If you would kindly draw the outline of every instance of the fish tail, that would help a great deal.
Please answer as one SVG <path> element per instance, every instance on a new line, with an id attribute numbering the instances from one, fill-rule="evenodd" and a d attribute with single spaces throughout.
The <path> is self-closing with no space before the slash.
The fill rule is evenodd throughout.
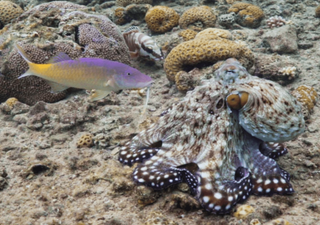
<path id="1" fill-rule="evenodd" d="M 29 68 L 25 73 L 18 77 L 18 79 L 28 76 L 32 75 L 36 75 L 35 69 L 36 71 L 36 66 L 37 64 L 31 62 L 31 60 L 26 53 L 22 47 L 17 43 L 15 43 L 15 48 L 16 48 L 18 52 L 22 57 L 28 64 Z"/>
<path id="2" fill-rule="evenodd" d="M 30 59 L 27 55 L 26 53 L 21 46 L 17 43 L 15 43 L 15 47 L 18 51 L 19 53 L 24 59 L 28 64 L 31 64 L 32 63 Z"/>

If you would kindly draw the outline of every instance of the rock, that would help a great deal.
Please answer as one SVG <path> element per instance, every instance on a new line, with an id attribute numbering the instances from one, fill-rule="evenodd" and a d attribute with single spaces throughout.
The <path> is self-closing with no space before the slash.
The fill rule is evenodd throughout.
<path id="1" fill-rule="evenodd" d="M 262 37 L 268 44 L 270 47 L 272 52 L 283 53 L 292 53 L 296 52 L 298 48 L 297 39 L 297 35 L 296 30 L 293 26 L 287 25 L 277 28 L 275 28 L 265 33 Z"/>

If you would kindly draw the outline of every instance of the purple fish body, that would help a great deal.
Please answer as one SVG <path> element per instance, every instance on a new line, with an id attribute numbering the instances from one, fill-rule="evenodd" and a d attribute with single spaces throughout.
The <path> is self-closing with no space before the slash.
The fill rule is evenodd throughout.
<path id="1" fill-rule="evenodd" d="M 151 85 L 152 79 L 138 70 L 122 63 L 105 59 L 95 58 L 81 58 L 73 61 L 69 56 L 64 53 L 60 53 L 54 57 L 46 64 L 36 64 L 31 62 L 22 48 L 17 43 L 16 47 L 21 56 L 26 60 L 29 66 L 29 70 L 18 78 L 34 75 L 46 79 L 54 92 L 61 91 L 71 87 L 90 90 L 94 90 L 93 94 L 88 98 L 91 100 L 97 100 L 101 99 L 107 95 L 112 91 L 116 92 L 123 89 L 137 89 L 147 87 Z"/>

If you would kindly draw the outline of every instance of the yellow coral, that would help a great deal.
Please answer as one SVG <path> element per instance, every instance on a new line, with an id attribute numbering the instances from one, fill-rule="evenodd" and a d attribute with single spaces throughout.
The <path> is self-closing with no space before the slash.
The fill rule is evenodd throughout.
<path id="1" fill-rule="evenodd" d="M 227 30 L 215 28 L 208 28 L 198 33 L 195 38 L 204 38 L 208 40 L 226 39 L 232 40 L 232 34 Z"/>
<path id="2" fill-rule="evenodd" d="M 146 14 L 145 19 L 149 29 L 154 32 L 160 33 L 164 33 L 172 29 L 173 27 L 178 25 L 179 19 L 179 14 L 173 9 L 166 6 L 156 6 L 149 9 Z"/>
<path id="3" fill-rule="evenodd" d="M 182 30 L 178 35 L 183 38 L 184 41 L 186 41 L 194 39 L 197 34 L 197 32 L 193 30 L 189 29 L 185 29 L 187 30 Z"/>
<path id="4" fill-rule="evenodd" d="M 115 19 L 114 17 L 114 22 L 119 25 L 122 25 L 126 23 L 127 22 L 125 18 L 125 9 L 121 7 L 117 8 L 116 7 L 114 15 Z"/>
<path id="5" fill-rule="evenodd" d="M 312 111 L 318 99 L 318 95 L 314 88 L 309 86 L 303 85 L 301 85 L 292 92 L 292 94 L 303 106 L 307 108 L 309 112 L 313 112 Z"/>
<path id="6" fill-rule="evenodd" d="M 216 62 L 230 58 L 236 58 L 242 65 L 248 69 L 252 67 L 254 60 L 254 56 L 250 49 L 247 48 L 246 45 L 231 41 L 226 39 L 214 40 L 206 40 L 202 38 L 194 38 L 196 39 L 184 42 L 173 48 L 166 58 L 164 62 L 164 69 L 167 75 L 167 77 L 170 81 L 175 82 L 175 76 L 179 71 L 183 71 L 185 66 L 194 66 L 201 63 L 208 63 L 213 64 Z"/>
<path id="7" fill-rule="evenodd" d="M 5 25 L 11 22 L 11 20 L 17 18 L 21 14 L 23 13 L 23 9 L 21 7 L 14 3 L 9 1 L 0 1 L 0 22 L 4 25 Z"/>
<path id="8" fill-rule="evenodd" d="M 189 27 L 190 28 L 194 30 L 201 30 L 210 27 L 215 27 L 216 17 L 211 8 L 207 6 L 200 6 L 198 7 L 193 7 L 185 11 L 182 15 L 179 21 L 179 24 L 181 28 L 185 29 Z"/>
<path id="9" fill-rule="evenodd" d="M 228 11 L 230 14 L 230 12 L 234 12 L 237 13 L 237 21 L 243 26 L 255 28 L 259 26 L 261 21 L 264 16 L 264 14 L 261 8 L 252 4 L 246 3 L 237 3 L 233 5 L 232 6 Z"/>
<path id="10" fill-rule="evenodd" d="M 315 10 L 315 17 L 320 18 L 320 4 Z"/>
<path id="11" fill-rule="evenodd" d="M 130 4 L 152 4 L 153 1 L 151 0 L 116 0 L 116 5 L 122 6 L 124 7 Z"/>
<path id="12" fill-rule="evenodd" d="M 238 210 L 233 214 L 236 218 L 241 219 L 245 219 L 249 215 L 254 212 L 255 212 L 255 210 L 252 206 L 248 205 L 242 205 L 236 209 Z"/>
<path id="13" fill-rule="evenodd" d="M 88 147 L 94 146 L 93 145 L 93 135 L 89 134 L 85 134 L 81 136 L 79 140 L 78 140 L 76 144 L 77 146 L 77 148 Z"/>
<path id="14" fill-rule="evenodd" d="M 5 104 L 11 108 L 11 110 L 18 101 L 18 99 L 13 97 L 8 99 L 7 99 L 5 103 Z"/>
<path id="15" fill-rule="evenodd" d="M 261 223 L 258 219 L 254 219 L 250 221 L 250 225 L 261 225 Z"/>

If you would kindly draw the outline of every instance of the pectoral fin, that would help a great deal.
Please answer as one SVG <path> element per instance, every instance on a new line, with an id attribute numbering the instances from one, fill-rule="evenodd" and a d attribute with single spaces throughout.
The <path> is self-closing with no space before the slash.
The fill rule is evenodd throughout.
<path id="1" fill-rule="evenodd" d="M 66 86 L 65 86 L 55 82 L 51 81 L 47 81 L 47 82 L 51 87 L 51 92 L 54 93 L 63 91 L 67 89 L 68 88 L 70 87 Z"/>
<path id="2" fill-rule="evenodd" d="M 96 101 L 102 99 L 110 93 L 111 93 L 111 91 L 105 90 L 92 90 L 89 96 L 89 101 Z"/>

